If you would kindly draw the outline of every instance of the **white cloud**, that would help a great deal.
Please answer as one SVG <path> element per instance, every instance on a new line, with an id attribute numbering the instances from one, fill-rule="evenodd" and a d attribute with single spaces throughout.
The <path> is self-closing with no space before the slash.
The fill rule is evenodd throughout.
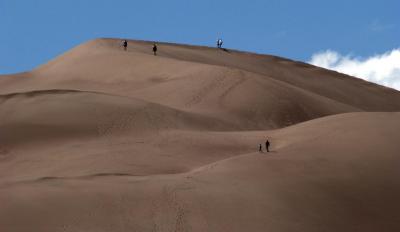
<path id="1" fill-rule="evenodd" d="M 308 63 L 328 69 L 333 70 L 353 76 L 372 82 L 385 86 L 400 90 L 400 48 L 381 54 L 380 54 L 364 59 L 359 58 L 348 55 L 345 56 L 335 51 L 329 50 L 317 53 L 313 55 Z"/>

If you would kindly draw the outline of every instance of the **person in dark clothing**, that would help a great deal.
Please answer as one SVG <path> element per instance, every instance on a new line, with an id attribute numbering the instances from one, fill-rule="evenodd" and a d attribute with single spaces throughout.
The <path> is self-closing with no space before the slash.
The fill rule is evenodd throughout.
<path id="1" fill-rule="evenodd" d="M 265 144 L 267 152 L 269 152 L 270 141 L 269 143 L 268 139 Z"/>
<path id="2" fill-rule="evenodd" d="M 259 144 L 259 152 L 262 152 L 262 146 L 263 145 Z"/>
<path id="3" fill-rule="evenodd" d="M 127 40 L 123 40 L 122 47 L 123 45 L 125 52 L 127 49 L 128 44 Z"/>
<path id="4" fill-rule="evenodd" d="M 157 54 L 157 46 L 154 42 L 153 47 L 153 52 L 156 57 Z"/>

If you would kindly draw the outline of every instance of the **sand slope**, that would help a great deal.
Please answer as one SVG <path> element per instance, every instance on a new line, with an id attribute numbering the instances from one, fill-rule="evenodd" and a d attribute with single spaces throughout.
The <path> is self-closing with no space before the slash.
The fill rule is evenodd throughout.
<path id="1" fill-rule="evenodd" d="M 11 231 L 398 231 L 400 227 L 398 169 L 399 158 L 400 116 L 400 92 L 337 73 L 277 57 L 210 48 L 160 43 L 158 57 L 151 54 L 151 42 L 129 41 L 128 51 L 123 51 L 116 39 L 97 39 L 81 45 L 30 72 L 0 77 L 0 231 Z M 264 143 L 267 137 L 272 143 L 272 153 L 257 153 L 258 143 Z"/>
<path id="2" fill-rule="evenodd" d="M 33 173 L 19 180 L 2 182 L 0 189 L 1 208 L 0 213 L 0 224 L 8 231 L 29 231 L 33 228 L 42 231 L 76 231 L 82 229 L 90 231 L 230 231 L 356 231 L 397 231 L 400 227 L 398 210 L 400 189 L 397 180 L 400 173 L 397 165 L 399 161 L 397 138 L 400 130 L 400 113 L 359 113 L 334 116 L 271 132 L 220 133 L 207 135 L 188 132 L 176 133 L 186 138 L 194 137 L 202 142 L 201 147 L 188 148 L 186 153 L 194 153 L 201 149 L 205 152 L 196 156 L 209 155 L 208 150 L 220 150 L 220 158 L 227 148 L 214 146 L 222 139 L 237 139 L 230 145 L 244 153 L 189 170 L 182 170 L 182 174 L 156 175 L 142 175 L 133 168 L 122 172 L 98 170 L 91 173 L 81 174 L 58 171 L 57 175 L 35 177 Z M 244 143 L 260 142 L 267 134 L 276 144 L 271 153 L 250 152 L 251 147 L 241 148 Z M 185 159 L 192 154 L 175 154 L 171 159 L 183 164 L 192 161 Z M 55 161 L 47 157 L 39 162 L 54 165 Z M 113 155 L 113 159 L 118 159 L 120 155 Z M 55 174 L 53 169 L 46 172 Z M 208 141 L 204 145 L 204 135 Z M 119 161 L 124 164 L 128 159 Z M 90 169 L 88 164 L 84 169 Z M 64 160 L 68 158 L 57 157 Z"/>
<path id="3" fill-rule="evenodd" d="M 151 43 L 129 41 L 129 51 L 125 52 L 119 47 L 119 41 L 110 39 L 98 39 L 79 46 L 29 73 L 0 78 L 0 94 L 52 89 L 63 89 L 99 92 L 137 98 L 182 110 L 199 113 L 231 122 L 244 129 L 266 129 L 277 128 L 332 114 L 359 111 L 396 111 L 400 109 L 400 92 L 354 78 L 308 65 L 270 56 L 264 56 L 232 51 L 227 51 L 201 47 L 195 47 L 166 44 L 159 44 L 159 53 L 157 57 L 151 55 Z"/>

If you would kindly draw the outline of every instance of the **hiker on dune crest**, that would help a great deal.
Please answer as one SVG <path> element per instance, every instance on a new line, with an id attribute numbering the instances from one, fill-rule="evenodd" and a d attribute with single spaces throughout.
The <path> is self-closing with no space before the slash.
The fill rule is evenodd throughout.
<path id="1" fill-rule="evenodd" d="M 153 47 L 153 52 L 156 57 L 157 54 L 157 46 L 154 42 Z"/>
<path id="2" fill-rule="evenodd" d="M 218 48 L 222 48 L 222 46 L 223 42 L 222 39 L 219 38 L 217 41 L 217 46 Z"/>
<path id="3" fill-rule="evenodd" d="M 127 40 L 123 40 L 122 43 L 122 45 L 125 51 L 127 50 L 128 43 Z"/>

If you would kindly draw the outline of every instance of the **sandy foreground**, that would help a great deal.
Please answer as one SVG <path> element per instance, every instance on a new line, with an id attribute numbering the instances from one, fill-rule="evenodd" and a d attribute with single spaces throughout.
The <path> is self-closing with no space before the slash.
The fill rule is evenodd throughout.
<path id="1" fill-rule="evenodd" d="M 30 72 L 0 77 L 0 232 L 44 231 L 270 231 L 400 231 L 400 151 L 400 92 L 358 79 L 305 64 L 277 57 L 211 48 L 160 43 L 158 56 L 152 56 L 151 42 L 129 41 L 128 51 L 124 51 L 117 39 L 97 39 L 81 45 Z M 264 145 L 267 138 L 272 142 L 271 152 L 258 152 L 258 144 Z"/>

